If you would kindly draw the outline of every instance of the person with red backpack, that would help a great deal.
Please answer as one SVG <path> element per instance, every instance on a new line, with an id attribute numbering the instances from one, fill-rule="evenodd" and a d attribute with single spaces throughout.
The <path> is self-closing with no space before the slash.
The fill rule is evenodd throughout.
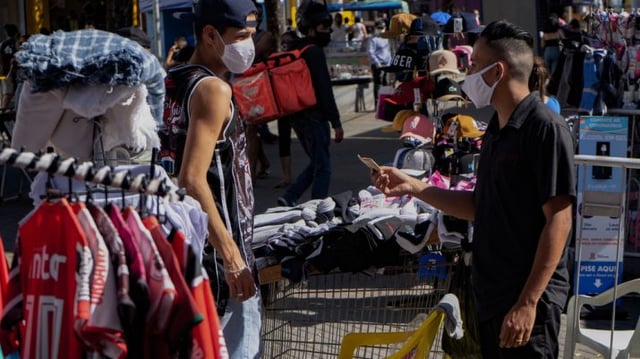
<path id="1" fill-rule="evenodd" d="M 311 199 L 324 198 L 328 196 L 331 177 L 331 162 L 329 149 L 330 141 L 329 123 L 336 133 L 334 139 L 337 144 L 342 141 L 344 135 L 340 119 L 340 115 L 335 101 L 325 55 L 322 48 L 327 46 L 331 40 L 331 32 L 332 18 L 325 5 L 311 1 L 305 1 L 299 7 L 298 29 L 305 37 L 297 44 L 300 49 L 307 47 L 302 53 L 301 57 L 305 60 L 310 72 L 313 86 L 317 100 L 317 104 L 308 109 L 303 110 L 288 117 L 291 124 L 305 152 L 310 157 L 310 162 L 303 171 L 287 189 L 283 196 L 278 199 L 278 204 L 284 206 L 293 206 L 307 189 L 311 187 Z"/>

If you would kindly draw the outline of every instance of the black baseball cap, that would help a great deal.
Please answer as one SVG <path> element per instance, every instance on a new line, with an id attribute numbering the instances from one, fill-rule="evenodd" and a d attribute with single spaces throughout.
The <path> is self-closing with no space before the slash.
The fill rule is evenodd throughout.
<path id="1" fill-rule="evenodd" d="M 253 13 L 257 14 L 257 9 L 252 0 L 198 0 L 194 2 L 194 12 L 193 16 L 196 23 L 241 28 L 258 26 L 256 21 L 247 22 L 247 16 Z"/>
<path id="2" fill-rule="evenodd" d="M 455 100 L 464 100 L 463 94 L 459 83 L 449 78 L 445 77 L 437 82 L 434 88 L 433 93 L 434 98 L 441 102 L 445 102 Z"/>

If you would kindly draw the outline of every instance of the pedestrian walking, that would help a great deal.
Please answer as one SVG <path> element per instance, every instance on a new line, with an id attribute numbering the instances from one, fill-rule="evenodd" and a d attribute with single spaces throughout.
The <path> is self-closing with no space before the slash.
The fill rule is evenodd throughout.
<path id="1" fill-rule="evenodd" d="M 309 68 L 317 101 L 315 106 L 290 116 L 289 120 L 305 152 L 309 157 L 310 163 L 287 189 L 283 196 L 278 199 L 278 205 L 294 205 L 310 186 L 312 199 L 328 197 L 331 178 L 331 162 L 329 148 L 331 139 L 329 125 L 334 128 L 334 139 L 337 144 L 343 140 L 343 131 L 340 119 L 340 115 L 335 100 L 325 56 L 322 48 L 326 47 L 330 43 L 332 18 L 325 5 L 311 1 L 307 1 L 300 6 L 298 24 L 298 29 L 305 37 L 300 40 L 300 48 L 310 45 L 301 55 Z"/>
<path id="2" fill-rule="evenodd" d="M 385 30 L 385 22 L 382 20 L 377 20 L 375 26 L 375 31 L 373 36 L 369 40 L 367 45 L 374 86 L 374 102 L 377 106 L 379 88 L 383 85 L 387 85 L 385 73 L 383 69 L 387 67 L 391 64 L 391 56 L 389 40 L 380 36 Z"/>
<path id="3" fill-rule="evenodd" d="M 180 186 L 186 188 L 188 194 L 196 199 L 208 215 L 209 240 L 202 262 L 210 277 L 227 347 L 231 358 L 260 358 L 261 307 L 254 256 L 251 250 L 254 202 L 244 126 L 232 101 L 232 90 L 226 79 L 230 73 L 242 73 L 252 65 L 255 53 L 252 37 L 256 31 L 256 8 L 252 0 L 201 0 L 195 5 L 194 26 L 197 43 L 195 51 L 188 64 L 170 69 L 168 75 L 167 98 L 164 125 L 161 132 L 163 157 L 172 158 Z"/>

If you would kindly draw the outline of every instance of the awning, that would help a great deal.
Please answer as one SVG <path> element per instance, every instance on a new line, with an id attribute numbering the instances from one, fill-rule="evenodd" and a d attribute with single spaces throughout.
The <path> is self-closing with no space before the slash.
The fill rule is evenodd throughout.
<path id="1" fill-rule="evenodd" d="M 408 12 L 408 6 L 405 1 L 397 0 L 367 0 L 363 1 L 355 1 L 339 4 L 341 3 L 328 4 L 328 11 L 339 11 L 343 10 L 352 11 L 362 11 L 400 9 Z"/>
<path id="2" fill-rule="evenodd" d="M 158 0 L 160 5 L 160 10 L 163 10 L 179 8 L 190 8 L 193 4 L 193 0 Z M 149 12 L 153 11 L 153 6 L 154 0 L 139 0 L 139 7 L 141 12 Z"/>

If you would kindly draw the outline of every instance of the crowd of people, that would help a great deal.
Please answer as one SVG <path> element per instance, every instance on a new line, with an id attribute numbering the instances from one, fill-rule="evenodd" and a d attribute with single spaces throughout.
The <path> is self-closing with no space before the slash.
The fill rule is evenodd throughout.
<path id="1" fill-rule="evenodd" d="M 332 16 L 324 4 L 305 0 L 298 10 L 297 28 L 287 28 L 277 44 L 273 34 L 260 27 L 264 15 L 252 0 L 201 0 L 196 3 L 193 16 L 196 44 L 191 47 L 183 36 L 175 39 L 166 56 L 168 106 L 162 129 L 171 148 L 165 148 L 176 160 L 173 173 L 179 186 L 198 201 L 208 216 L 209 241 L 202 261 L 211 279 L 230 358 L 258 358 L 260 354 L 261 305 L 257 270 L 251 249 L 254 200 L 252 183 L 269 174 L 270 164 L 262 149 L 263 142 L 275 142 L 265 125 L 244 123 L 235 105 L 231 85 L 236 74 L 240 74 L 278 50 L 300 50 L 310 72 L 317 103 L 303 111 L 278 119 L 278 143 L 283 177 L 277 188 L 283 191 L 276 205 L 294 207 L 310 188 L 310 199 L 323 199 L 329 195 L 332 171 L 331 142 L 339 143 L 345 138 L 324 50 L 331 43 L 367 50 L 371 68 L 376 102 L 379 87 L 388 84 L 395 56 L 412 51 L 411 59 L 421 59 L 411 67 L 412 73 L 427 72 L 426 55 L 434 50 L 426 36 L 447 33 L 448 20 L 441 16 L 413 16 L 400 33 L 406 35 L 394 55 L 389 41 L 390 19 L 384 12 L 368 30 L 362 18 L 356 16 L 352 25 L 339 12 Z M 462 88 L 476 108 L 491 106 L 495 109 L 484 138 L 475 192 L 440 190 L 389 166 L 371 172 L 372 183 L 387 196 L 414 195 L 451 215 L 474 222 L 473 282 L 480 322 L 480 345 L 485 358 L 557 358 L 560 314 L 568 296 L 569 280 L 564 253 L 571 225 L 571 212 L 576 193 L 571 134 L 561 117 L 559 104 L 543 90 L 554 68 L 562 41 L 576 38 L 573 22 L 564 29 L 558 17 L 550 17 L 543 30 L 543 55 L 535 58 L 532 34 L 509 22 L 497 21 L 480 28 L 479 13 L 449 14 L 449 18 L 462 19 L 460 32 L 477 34 L 464 39 L 465 46 L 474 46 Z M 2 74 L 13 81 L 4 80 L 2 106 L 8 106 L 17 84 L 16 67 L 13 57 L 22 40 L 16 26 L 4 26 L 8 39 L 1 44 Z M 292 172 L 292 129 L 309 163 L 296 177 Z M 448 47 L 462 40 L 451 32 Z M 405 76 L 407 68 L 401 68 L 393 81 Z"/>

